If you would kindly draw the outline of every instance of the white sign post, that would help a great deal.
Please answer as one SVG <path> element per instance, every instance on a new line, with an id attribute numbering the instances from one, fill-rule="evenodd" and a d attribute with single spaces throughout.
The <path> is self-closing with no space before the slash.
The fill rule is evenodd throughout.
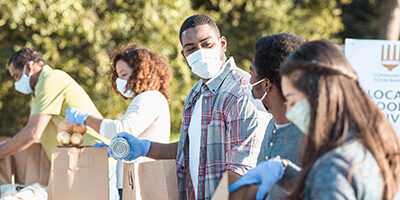
<path id="1" fill-rule="evenodd" d="M 351 39 L 345 39 L 345 54 L 352 67 L 354 68 L 359 78 L 360 85 L 370 96 L 376 103 L 377 105 L 383 112 L 392 125 L 396 133 L 400 135 L 400 41 L 373 40 Z"/>

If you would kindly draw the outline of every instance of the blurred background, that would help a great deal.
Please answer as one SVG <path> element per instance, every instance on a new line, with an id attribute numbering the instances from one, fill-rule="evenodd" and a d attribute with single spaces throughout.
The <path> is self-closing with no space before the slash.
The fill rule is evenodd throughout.
<path id="1" fill-rule="evenodd" d="M 180 53 L 181 48 L 178 36 L 180 26 L 187 17 L 194 14 L 206 14 L 214 18 L 228 42 L 227 55 L 234 56 L 238 66 L 248 71 L 253 55 L 253 46 L 257 39 L 268 34 L 283 32 L 292 32 L 302 36 L 309 40 L 326 39 L 341 44 L 346 37 L 372 39 L 376 38 L 397 40 L 399 36 L 400 18 L 400 0 L 113 0 L 0 0 L 0 136 L 12 136 L 25 126 L 28 119 L 30 96 L 16 92 L 6 66 L 9 58 L 14 52 L 25 46 L 35 48 L 41 51 L 49 66 L 66 71 L 84 88 L 104 117 L 114 119 L 122 116 L 130 102 L 122 99 L 111 90 L 111 85 L 108 79 L 109 65 L 109 56 L 116 47 L 133 42 L 157 51 L 167 57 L 173 69 L 174 78 L 170 86 L 172 99 L 170 106 L 172 129 L 171 141 L 177 141 L 181 120 L 183 102 L 192 87 L 198 80 L 191 72 Z"/>

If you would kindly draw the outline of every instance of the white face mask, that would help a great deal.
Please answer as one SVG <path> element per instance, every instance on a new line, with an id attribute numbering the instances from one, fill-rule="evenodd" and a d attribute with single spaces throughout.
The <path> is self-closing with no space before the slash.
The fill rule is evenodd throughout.
<path id="1" fill-rule="evenodd" d="M 207 79 L 213 78 L 216 74 L 217 75 L 222 66 L 223 62 L 220 58 L 220 54 L 219 50 L 215 49 L 200 49 L 190 55 L 186 57 L 186 59 L 188 63 L 191 68 L 192 72 L 202 78 Z"/>
<path id="2" fill-rule="evenodd" d="M 295 125 L 305 134 L 309 133 L 308 132 L 308 128 L 310 123 L 310 106 L 307 99 L 303 99 L 295 104 L 290 110 L 286 112 L 286 118 L 292 122 Z"/>
<path id="3" fill-rule="evenodd" d="M 25 74 L 26 70 L 26 65 L 24 65 L 23 73 L 20 79 L 14 83 L 14 86 L 17 91 L 22 93 L 24 94 L 28 94 L 32 93 L 32 89 L 30 85 L 30 77 L 32 76 L 28 76 Z M 32 65 L 33 62 L 31 60 L 30 64 Z"/>
<path id="4" fill-rule="evenodd" d="M 267 93 L 266 91 L 263 96 L 262 95 L 261 99 L 258 99 L 253 96 L 252 89 L 254 86 L 262 82 L 265 79 L 261 79 L 261 80 L 253 84 L 249 84 L 248 88 L 249 96 L 251 101 L 259 111 L 268 112 L 262 102 L 262 100 L 266 97 Z"/>
<path id="5" fill-rule="evenodd" d="M 128 84 L 128 80 L 120 79 L 122 78 L 117 78 L 116 81 L 116 85 L 118 90 L 124 97 L 128 98 L 132 98 L 134 96 L 134 92 L 130 90 L 127 90 L 125 93 L 127 82 Z"/>

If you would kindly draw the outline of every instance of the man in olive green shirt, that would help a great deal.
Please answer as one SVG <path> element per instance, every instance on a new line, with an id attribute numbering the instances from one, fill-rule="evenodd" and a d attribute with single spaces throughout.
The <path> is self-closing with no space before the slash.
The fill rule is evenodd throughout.
<path id="1" fill-rule="evenodd" d="M 65 119 L 61 115 L 64 109 L 70 107 L 78 107 L 95 116 L 102 117 L 89 97 L 83 89 L 67 74 L 60 70 L 54 70 L 46 64 L 39 51 L 27 48 L 24 48 L 16 53 L 10 58 L 9 65 L 9 71 L 12 77 L 16 80 L 15 85 L 15 89 L 20 92 L 25 94 L 32 95 L 31 108 L 28 124 L 6 143 L 0 146 L 0 159 L 5 156 L 14 154 L 27 148 L 33 144 L 40 142 L 49 158 L 51 157 L 51 149 L 55 147 L 59 144 L 56 138 L 57 132 L 57 126 Z M 90 146 L 105 139 L 88 127 L 88 131 L 83 138 L 83 145 Z"/>
<path id="2" fill-rule="evenodd" d="M 22 129 L 13 137 L 4 144 L 0 145 L 0 159 L 6 156 L 15 154 L 29 147 L 35 143 L 41 143 L 49 159 L 51 158 L 51 149 L 59 145 L 56 138 L 58 124 L 65 120 L 61 112 L 69 107 L 75 107 L 92 115 L 103 118 L 85 91 L 66 73 L 60 70 L 54 70 L 46 64 L 39 51 L 29 48 L 23 48 L 11 57 L 8 64 L 10 74 L 15 80 L 15 89 L 24 94 L 32 96 L 30 116 L 27 125 Z M 101 136 L 92 129 L 88 127 L 87 131 L 83 138 L 82 146 L 91 146 L 96 143 L 101 142 L 109 143 L 107 139 Z M 110 187 L 116 184 L 110 181 Z M 115 166 L 111 166 L 114 168 L 111 172 L 115 170 Z"/>

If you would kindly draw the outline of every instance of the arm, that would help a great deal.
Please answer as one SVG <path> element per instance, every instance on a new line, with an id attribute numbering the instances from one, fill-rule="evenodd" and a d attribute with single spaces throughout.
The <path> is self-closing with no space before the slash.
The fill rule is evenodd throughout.
<path id="1" fill-rule="evenodd" d="M 247 172 L 249 168 L 256 167 L 258 154 L 254 153 L 256 149 L 259 145 L 253 145 L 259 143 L 261 144 L 265 131 L 259 128 L 259 121 L 257 113 L 253 106 L 249 106 L 250 101 L 245 98 L 241 98 L 236 100 L 228 110 L 226 124 L 227 129 L 225 135 L 227 143 L 226 148 L 226 155 L 227 169 L 242 175 Z"/>
<path id="2" fill-rule="evenodd" d="M 32 115 L 29 117 L 28 124 L 22 129 L 12 138 L 2 145 L 0 145 L 0 159 L 6 156 L 15 154 L 31 146 L 32 144 L 40 142 L 40 139 L 51 118 L 51 115 L 38 114 L 36 115 Z"/>
<path id="3" fill-rule="evenodd" d="M 229 192 L 231 193 L 235 191 L 244 186 L 249 185 L 255 184 L 260 186 L 258 190 L 256 195 L 256 199 L 263 199 L 270 190 L 275 183 L 281 179 L 284 173 L 284 168 L 285 166 L 283 161 L 279 158 L 273 158 L 261 163 L 255 168 L 251 169 L 244 175 L 240 179 L 229 186 Z"/>
<path id="4" fill-rule="evenodd" d="M 149 152 L 148 151 L 147 157 L 155 159 L 176 159 L 177 155 L 178 142 L 167 144 L 163 144 L 159 143 L 151 142 L 151 144 Z"/>
<path id="5" fill-rule="evenodd" d="M 287 191 L 291 191 L 290 190 L 293 186 L 293 185 L 296 181 L 296 180 L 302 169 L 302 168 L 298 166 L 294 163 L 289 160 L 285 159 L 281 159 L 288 164 L 285 166 L 284 174 L 281 180 L 277 182 L 277 186 L 278 184 L 279 186 Z"/>
<path id="6" fill-rule="evenodd" d="M 307 176 L 305 184 L 304 193 L 305 194 L 304 199 L 322 199 L 320 200 L 342 199 L 355 200 L 356 196 L 353 187 L 348 180 L 348 175 L 350 167 L 347 162 L 339 158 L 333 158 L 331 157 L 315 166 L 311 169 Z"/>
<path id="7" fill-rule="evenodd" d="M 116 136 L 118 133 L 125 132 L 129 133 L 137 137 L 150 126 L 159 115 L 160 112 L 158 106 L 153 105 L 162 105 L 163 101 L 166 98 L 159 94 L 151 92 L 143 92 L 132 101 L 123 117 L 120 119 L 114 120 L 108 119 L 104 119 L 94 116 L 75 108 L 70 107 L 66 111 L 66 119 L 69 123 L 76 124 L 84 124 L 90 127 L 96 131 L 101 135 L 105 137 L 110 139 Z"/>
<path id="8" fill-rule="evenodd" d="M 85 123 L 86 125 L 90 127 L 98 133 L 100 133 L 100 130 L 101 124 L 103 120 L 103 119 L 100 118 L 92 115 L 89 115 L 86 120 Z"/>
<path id="9" fill-rule="evenodd" d="M 130 149 L 129 154 L 124 158 L 122 159 L 129 161 L 131 161 L 137 159 L 137 158 L 142 156 L 151 158 L 156 159 L 175 159 L 177 154 L 177 151 L 178 143 L 166 144 L 151 142 L 149 140 L 145 139 L 139 139 L 131 134 L 129 133 L 123 132 L 118 134 L 117 133 L 117 137 L 125 139 L 129 145 Z M 114 157 L 110 148 L 109 146 L 109 153 Z"/>
<path id="10" fill-rule="evenodd" d="M 147 128 L 149 128 L 160 115 L 163 109 L 159 109 L 162 105 L 168 108 L 168 104 L 163 95 L 153 91 L 148 91 L 139 94 L 138 96 L 134 98 L 124 114 L 120 119 L 114 120 L 109 119 L 105 119 L 100 122 L 100 120 L 96 120 L 100 123 L 99 133 L 107 138 L 111 138 L 115 137 L 118 133 L 123 132 L 127 132 L 135 136 L 135 137 L 139 137 Z M 166 131 L 161 133 L 151 133 L 154 134 L 167 134 L 168 132 Z M 93 121 L 92 119 L 89 121 Z"/>

